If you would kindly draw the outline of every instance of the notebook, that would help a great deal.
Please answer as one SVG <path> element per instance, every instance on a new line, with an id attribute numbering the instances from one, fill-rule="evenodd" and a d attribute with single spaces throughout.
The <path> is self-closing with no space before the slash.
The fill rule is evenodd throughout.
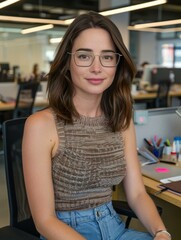
<path id="1" fill-rule="evenodd" d="M 181 168 L 179 168 L 173 165 L 171 165 L 164 163 L 154 163 L 156 164 L 146 165 L 142 166 L 141 169 L 143 175 L 150 178 L 158 181 L 164 183 L 168 183 L 168 182 L 181 180 Z"/>
<path id="2" fill-rule="evenodd" d="M 165 189 L 180 196 L 181 196 L 181 180 L 179 180 L 179 181 L 167 183 L 159 185 L 160 188 Z"/>

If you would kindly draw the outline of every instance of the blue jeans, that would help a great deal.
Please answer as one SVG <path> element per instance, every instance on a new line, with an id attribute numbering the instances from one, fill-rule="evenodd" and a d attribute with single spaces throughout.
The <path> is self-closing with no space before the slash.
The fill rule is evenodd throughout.
<path id="1" fill-rule="evenodd" d="M 141 232 L 130 229 L 125 229 L 125 225 L 118 214 L 114 210 L 110 201 L 109 203 L 102 205 L 92 209 L 84 210 L 67 211 L 61 212 L 57 212 L 57 218 L 59 219 L 68 225 L 73 228 L 88 240 L 153 240 L 153 237 L 148 233 Z M 40 239 L 45 240 L 42 236 Z"/>

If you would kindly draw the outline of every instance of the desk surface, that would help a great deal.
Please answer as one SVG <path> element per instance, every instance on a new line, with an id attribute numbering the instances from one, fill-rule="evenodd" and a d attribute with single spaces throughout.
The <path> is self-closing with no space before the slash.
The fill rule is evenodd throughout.
<path id="1" fill-rule="evenodd" d="M 162 189 L 157 186 L 161 183 L 157 181 L 145 176 L 143 176 L 143 181 L 145 186 L 148 193 L 153 195 L 170 203 L 176 206 L 181 208 L 181 196 L 178 195 L 170 192 L 168 191 L 163 192 L 157 195 L 154 194 Z M 177 167 L 181 169 L 181 162 L 178 162 L 177 165 Z"/>
<path id="2" fill-rule="evenodd" d="M 143 181 L 145 186 L 148 193 L 154 195 L 159 198 L 172 204 L 176 206 L 181 208 L 181 197 L 173 193 L 166 191 L 161 193 L 157 195 L 154 194 L 160 190 L 161 189 L 157 186 L 161 183 L 150 178 L 143 176 Z"/>
<path id="3" fill-rule="evenodd" d="M 0 101 L 0 111 L 6 111 L 13 110 L 15 106 L 15 102 L 12 102 L 4 103 Z M 44 107 L 48 105 L 47 99 L 41 98 L 37 98 L 35 101 L 35 102 L 34 106 L 37 107 Z"/>
<path id="4" fill-rule="evenodd" d="M 153 99 L 156 98 L 157 94 L 156 92 L 150 92 L 142 91 L 138 91 L 132 94 L 134 99 L 137 100 L 149 99 Z M 169 93 L 169 97 L 181 97 L 181 89 L 177 89 L 179 90 L 171 90 Z"/>

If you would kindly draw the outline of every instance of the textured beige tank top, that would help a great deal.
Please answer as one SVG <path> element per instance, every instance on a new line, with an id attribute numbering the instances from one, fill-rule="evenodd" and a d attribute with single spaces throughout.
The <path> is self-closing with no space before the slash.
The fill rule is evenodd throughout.
<path id="1" fill-rule="evenodd" d="M 119 133 L 113 133 L 108 125 L 108 122 L 104 116 L 92 118 L 81 116 L 80 119 L 75 119 L 73 125 L 69 124 L 65 125 L 62 121 L 57 121 L 56 116 L 55 119 L 59 140 L 59 146 L 56 154 L 52 161 L 52 174 L 54 186 L 55 200 L 55 205 L 56 211 L 62 211 L 84 209 L 92 208 L 104 203 L 111 201 L 112 197 L 112 186 L 119 184 L 125 175 L 126 169 L 124 154 L 124 147 L 122 135 Z"/>

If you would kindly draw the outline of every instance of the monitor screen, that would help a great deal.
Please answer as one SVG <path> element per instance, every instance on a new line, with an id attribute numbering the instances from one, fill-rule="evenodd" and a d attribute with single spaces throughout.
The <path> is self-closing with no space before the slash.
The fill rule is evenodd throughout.
<path id="1" fill-rule="evenodd" d="M 10 70 L 10 66 L 9 63 L 0 63 L 0 70 L 1 72 L 5 70 L 6 71 Z"/>
<path id="2" fill-rule="evenodd" d="M 0 83 L 13 82 L 15 81 L 14 76 L 13 74 L 9 74 L 3 73 L 0 72 Z"/>
<path id="3" fill-rule="evenodd" d="M 151 84 L 158 84 L 160 81 L 165 80 L 163 81 L 167 80 L 172 82 L 170 83 L 181 84 L 181 68 L 153 68 L 151 72 Z"/>
<path id="4" fill-rule="evenodd" d="M 10 65 L 9 63 L 1 62 L 0 65 L 0 82 L 3 83 L 10 82 L 14 82 L 14 74 L 12 73 L 10 69 Z"/>
<path id="5" fill-rule="evenodd" d="M 152 76 L 151 74 L 152 70 L 156 68 L 160 68 L 160 66 L 159 65 L 155 65 L 149 64 L 150 65 L 146 65 L 143 72 L 142 79 L 141 78 L 142 82 L 146 83 L 151 84 L 151 80 Z"/>

